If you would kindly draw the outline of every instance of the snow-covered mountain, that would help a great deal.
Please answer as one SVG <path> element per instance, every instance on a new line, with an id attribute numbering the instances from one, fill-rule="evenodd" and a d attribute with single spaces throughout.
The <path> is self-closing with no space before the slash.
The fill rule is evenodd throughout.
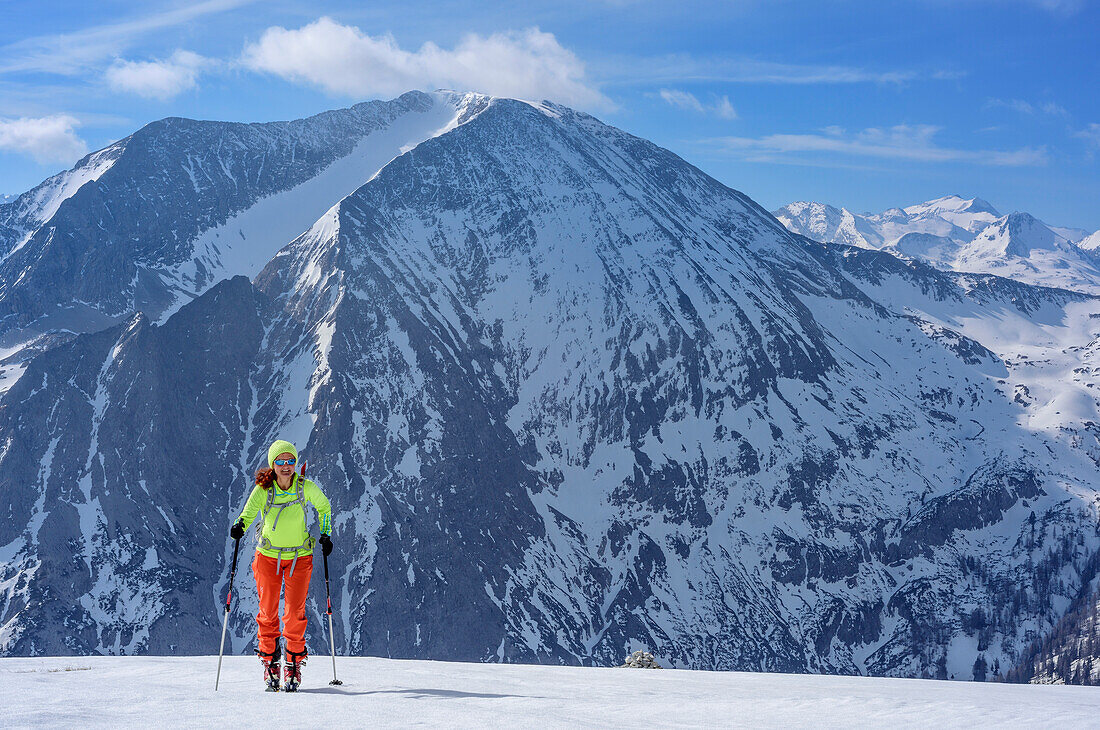
<path id="1" fill-rule="evenodd" d="M 0 205 L 0 362 L 11 366 L 0 387 L 11 383 L 43 332 L 92 332 L 123 320 L 138 309 L 153 317 L 164 316 L 221 279 L 238 274 L 254 276 L 281 246 L 305 230 L 338 200 L 358 188 L 390 160 L 429 137 L 454 127 L 475 111 L 478 97 L 444 92 L 429 94 L 413 92 L 391 101 L 364 103 L 297 121 L 260 124 L 209 122 L 170 118 L 149 124 L 125 139 L 85 157 L 73 169 L 54 176 L 28 192 Z"/>
<path id="2" fill-rule="evenodd" d="M 953 195 L 900 209 L 896 208 L 877 214 L 858 214 L 821 203 L 795 202 L 775 211 L 774 215 L 790 230 L 816 240 L 889 251 L 904 256 L 923 260 L 941 269 L 978 273 L 991 273 L 1038 285 L 1060 287 L 1100 295 L 1100 260 L 1096 253 L 1097 241 L 1084 230 L 1050 226 L 1026 213 L 1001 214 L 989 203 L 978 198 L 967 199 Z"/>
<path id="3" fill-rule="evenodd" d="M 947 273 L 879 251 L 820 244 L 789 232 L 755 203 L 652 144 L 558 105 L 466 96 L 453 124 L 390 159 L 274 255 L 255 277 L 222 280 L 177 309 L 127 314 L 121 323 L 44 348 L 0 401 L 0 650 L 6 653 L 208 653 L 216 642 L 229 553 L 226 534 L 272 437 L 295 440 L 336 509 L 333 569 L 338 641 L 352 653 L 400 657 L 608 664 L 642 645 L 673 666 L 969 678 L 1014 663 L 1027 643 L 1058 621 L 1083 584 L 1085 564 L 1098 547 L 1095 474 L 1100 464 L 1100 406 L 1094 382 L 1100 366 L 1100 299 L 981 275 Z M 232 649 L 241 652 L 254 639 L 255 596 L 245 588 L 231 623 Z M 324 647 L 314 591 L 312 647 Z"/>

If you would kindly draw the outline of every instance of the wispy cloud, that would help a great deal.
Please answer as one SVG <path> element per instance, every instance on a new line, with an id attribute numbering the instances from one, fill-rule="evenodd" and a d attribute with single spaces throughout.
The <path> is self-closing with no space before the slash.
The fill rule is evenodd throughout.
<path id="1" fill-rule="evenodd" d="M 926 71 L 904 70 L 879 70 L 853 66 L 828 64 L 794 64 L 746 58 L 698 57 L 686 54 L 673 54 L 656 57 L 613 57 L 605 60 L 601 68 L 600 77 L 617 84 L 660 83 L 668 84 L 694 82 L 795 85 L 872 83 L 881 84 L 901 84 L 921 79 L 945 80 L 958 78 L 964 74 L 948 69 Z"/>
<path id="2" fill-rule="evenodd" d="M 1091 0 L 924 0 L 929 3 L 940 6 L 948 6 L 965 3 L 976 5 L 1011 7 L 1013 11 L 1017 12 L 1021 6 L 1030 6 L 1058 16 L 1067 17 L 1074 15 L 1084 8 Z"/>
<path id="3" fill-rule="evenodd" d="M 714 109 L 715 113 L 721 118 L 730 120 L 734 120 L 738 118 L 738 115 L 727 96 L 723 95 L 716 103 Z"/>
<path id="4" fill-rule="evenodd" d="M 113 91 L 132 93 L 148 98 L 167 100 L 182 92 L 196 87 L 198 75 L 202 69 L 211 65 L 212 61 L 192 52 L 181 50 L 177 50 L 170 58 L 150 61 L 130 61 L 119 59 L 105 72 L 105 79 Z"/>
<path id="5" fill-rule="evenodd" d="M 482 91 L 494 95 L 541 99 L 546 98 L 588 109 L 610 109 L 614 106 L 586 76 L 584 65 L 571 50 L 562 47 L 553 34 L 534 28 L 486 35 L 466 34 L 453 49 L 445 49 L 429 42 L 414 51 L 402 49 L 391 35 L 371 36 L 354 27 L 323 17 L 296 30 L 270 26 L 257 42 L 246 45 L 241 60 L 252 70 L 271 73 L 294 82 L 312 85 L 334 94 L 359 98 L 400 93 L 410 89 L 443 87 Z"/>
<path id="6" fill-rule="evenodd" d="M 1022 166 L 1043 165 L 1048 161 L 1045 149 L 1024 148 L 1017 150 L 973 150 L 943 147 L 935 143 L 934 137 L 942 128 L 932 125 L 897 125 L 887 129 L 871 128 L 852 134 L 838 128 L 830 128 L 823 134 L 774 134 L 756 138 L 746 137 L 721 137 L 702 141 L 708 145 L 743 157 L 778 156 L 832 155 L 839 157 L 865 157 L 895 159 L 933 163 L 962 162 L 1000 166 Z"/>
<path id="7" fill-rule="evenodd" d="M 1031 115 L 1042 114 L 1060 117 L 1069 117 L 1070 113 L 1062 106 L 1052 101 L 1033 103 L 1018 98 L 1006 99 L 994 98 L 990 97 L 984 105 L 985 109 L 1006 108 L 1024 114 Z"/>
<path id="8" fill-rule="evenodd" d="M 682 90 L 668 88 L 659 90 L 658 95 L 667 103 L 675 107 L 703 113 L 712 113 L 723 119 L 734 120 L 738 118 L 738 114 L 726 94 L 720 97 L 712 104 L 703 104 L 693 93 Z"/>
<path id="9" fill-rule="evenodd" d="M 1090 123 L 1084 128 L 1073 133 L 1075 137 L 1081 138 L 1085 140 L 1093 147 L 1100 149 L 1100 123 Z"/>
<path id="10" fill-rule="evenodd" d="M 207 0 L 197 3 L 114 23 L 104 24 L 69 33 L 31 37 L 0 48 L 0 74 L 20 72 L 39 72 L 64 75 L 75 75 L 89 70 L 112 58 L 119 56 L 136 41 L 147 37 L 152 32 L 181 25 L 207 15 L 223 12 L 249 4 L 256 0 Z"/>
<path id="11" fill-rule="evenodd" d="M 685 91 L 672 89 L 661 89 L 658 94 L 665 102 L 673 106 L 685 109 L 696 111 L 701 113 L 705 111 L 704 107 L 694 94 Z"/>
<path id="12" fill-rule="evenodd" d="M 1026 0 L 1031 4 L 1035 5 L 1045 10 L 1064 15 L 1071 15 L 1081 10 L 1085 4 L 1085 0 Z"/>
<path id="13" fill-rule="evenodd" d="M 37 118 L 0 119 L 0 149 L 29 155 L 40 163 L 70 163 L 87 153 L 87 144 L 76 135 L 75 129 L 80 123 L 77 119 L 68 115 L 60 114 Z"/>

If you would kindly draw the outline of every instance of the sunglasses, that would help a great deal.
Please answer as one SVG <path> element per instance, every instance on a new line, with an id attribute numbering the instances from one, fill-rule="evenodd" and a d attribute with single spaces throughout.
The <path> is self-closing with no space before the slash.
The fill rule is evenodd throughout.
<path id="1" fill-rule="evenodd" d="M 277 466 L 283 466 L 287 465 L 294 466 L 296 463 L 296 459 L 292 458 L 290 459 L 275 459 L 273 463 Z"/>

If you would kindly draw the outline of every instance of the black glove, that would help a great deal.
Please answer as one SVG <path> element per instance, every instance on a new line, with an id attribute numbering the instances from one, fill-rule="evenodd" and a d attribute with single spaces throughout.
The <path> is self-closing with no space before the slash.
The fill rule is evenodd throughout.
<path id="1" fill-rule="evenodd" d="M 332 542 L 329 535 L 325 534 L 322 534 L 318 541 L 322 548 L 323 556 L 328 556 L 331 552 L 333 548 Z"/>
<path id="2" fill-rule="evenodd" d="M 244 535 L 244 524 L 243 520 L 240 520 L 230 528 L 230 537 L 235 540 L 241 539 Z"/>

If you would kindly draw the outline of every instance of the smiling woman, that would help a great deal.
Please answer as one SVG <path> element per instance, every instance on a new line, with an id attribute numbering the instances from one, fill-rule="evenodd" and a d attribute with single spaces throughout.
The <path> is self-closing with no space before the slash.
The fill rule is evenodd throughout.
<path id="1" fill-rule="evenodd" d="M 316 510 L 319 520 L 320 542 L 325 557 L 331 552 L 331 509 L 329 501 L 317 485 L 295 472 L 298 456 L 297 449 L 289 441 L 277 440 L 268 449 L 268 468 L 257 471 L 255 486 L 237 522 L 230 531 L 231 537 L 240 539 L 259 513 L 261 518 L 257 532 L 257 550 L 252 564 L 259 600 L 257 653 L 264 665 L 264 673 L 268 691 L 278 691 L 280 687 L 280 639 L 285 639 L 286 662 L 283 690 L 296 691 L 301 679 L 301 669 L 308 655 L 304 639 L 307 621 L 305 607 L 312 567 L 312 555 L 315 542 L 306 525 L 305 505 L 309 503 Z M 279 620 L 280 593 L 285 589 L 282 632 Z"/>

